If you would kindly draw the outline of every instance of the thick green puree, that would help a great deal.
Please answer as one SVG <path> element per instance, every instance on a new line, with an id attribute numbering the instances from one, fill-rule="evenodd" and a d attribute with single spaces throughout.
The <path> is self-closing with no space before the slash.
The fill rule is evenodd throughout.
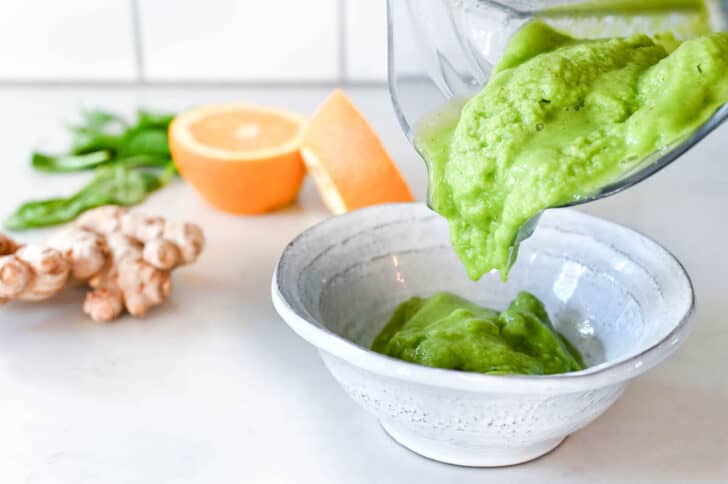
<path id="1" fill-rule="evenodd" d="M 494 268 L 505 278 L 516 249 L 515 238 L 520 226 L 545 208 L 562 205 L 588 195 L 631 170 L 648 154 L 674 143 L 698 128 L 728 99 L 728 33 L 711 34 L 680 43 L 668 35 L 656 40 L 644 35 L 598 40 L 578 40 L 556 31 L 541 22 L 531 22 L 515 35 L 485 88 L 464 106 L 455 127 L 422 126 L 417 142 L 430 167 L 430 205 L 449 220 L 452 241 L 471 278 L 477 279 Z"/>
<path id="2" fill-rule="evenodd" d="M 554 328 L 541 302 L 529 293 L 521 292 L 507 309 L 499 313 L 493 310 L 480 307 L 469 301 L 449 293 L 442 292 L 427 298 L 413 298 L 399 305 L 389 321 L 371 346 L 374 351 L 410 362 L 433 367 L 492 374 L 529 374 L 538 375 L 562 373 L 581 370 L 584 366 L 580 354 Z"/>

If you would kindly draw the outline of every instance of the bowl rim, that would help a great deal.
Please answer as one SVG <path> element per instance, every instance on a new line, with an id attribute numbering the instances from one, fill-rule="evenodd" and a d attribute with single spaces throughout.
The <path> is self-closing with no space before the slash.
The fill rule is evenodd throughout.
<path id="1" fill-rule="evenodd" d="M 471 392 L 524 393 L 563 393 L 581 391 L 620 383 L 633 378 L 654 367 L 670 355 L 683 343 L 693 326 L 696 301 L 693 283 L 684 266 L 674 254 L 660 244 L 644 234 L 627 226 L 572 209 L 562 208 L 557 210 L 627 231 L 655 245 L 677 264 L 689 289 L 690 307 L 678 318 L 674 327 L 661 339 L 633 355 L 599 364 L 577 372 L 548 375 L 492 375 L 429 367 L 408 362 L 374 352 L 338 335 L 324 326 L 320 326 L 298 314 L 284 297 L 280 288 L 283 284 L 280 268 L 285 264 L 291 250 L 303 238 L 315 231 L 323 230 L 345 217 L 369 211 L 387 210 L 426 205 L 420 202 L 405 202 L 379 205 L 356 210 L 324 220 L 308 228 L 287 244 L 278 260 L 272 277 L 271 294 L 273 304 L 280 317 L 300 336 L 323 352 L 330 354 L 355 366 L 382 376 L 429 386 Z"/>

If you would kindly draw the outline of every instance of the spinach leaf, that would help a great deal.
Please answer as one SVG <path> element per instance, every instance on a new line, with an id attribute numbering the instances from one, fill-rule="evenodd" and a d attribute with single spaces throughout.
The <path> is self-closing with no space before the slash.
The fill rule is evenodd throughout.
<path id="1" fill-rule="evenodd" d="M 108 150 L 114 152 L 118 147 L 123 137 L 119 134 L 114 134 L 107 132 L 94 130 L 87 127 L 70 127 L 71 137 L 71 143 L 70 154 L 79 155 L 101 150 Z"/>
<path id="2" fill-rule="evenodd" d="M 83 110 L 81 114 L 85 125 L 90 128 L 100 130 L 106 128 L 110 125 L 126 126 L 127 122 L 118 114 L 100 110 Z"/>
<path id="3" fill-rule="evenodd" d="M 127 131 L 118 149 L 120 156 L 133 156 L 140 155 L 165 156 L 169 157 L 170 151 L 166 129 L 152 128 L 141 128 Z"/>
<path id="4" fill-rule="evenodd" d="M 112 150 L 116 149 L 122 137 L 122 135 L 128 128 L 127 122 L 120 116 L 114 113 L 98 110 L 88 110 L 82 112 L 81 117 L 84 122 L 80 125 L 69 127 L 72 136 L 72 140 L 70 152 L 74 154 L 83 154 L 93 151 L 104 149 Z"/>
<path id="5" fill-rule="evenodd" d="M 26 202 L 17 209 L 5 222 L 5 227 L 11 230 L 20 230 L 48 226 L 68 222 L 74 219 L 83 211 L 100 206 L 112 204 L 129 206 L 137 204 L 144 200 L 148 194 L 163 186 L 163 176 L 155 173 L 136 169 L 131 169 L 121 164 L 112 166 L 98 168 L 95 177 L 75 195 L 67 198 L 56 198 Z"/>
<path id="6" fill-rule="evenodd" d="M 156 113 L 141 109 L 137 113 L 137 126 L 145 128 L 162 128 L 166 130 L 176 115 L 168 113 Z"/>
<path id="7" fill-rule="evenodd" d="M 71 172 L 93 168 L 105 162 L 111 161 L 111 152 L 106 150 L 100 150 L 81 155 L 67 155 L 53 156 L 37 152 L 33 153 L 31 161 L 33 168 L 40 171 L 61 173 L 66 172 Z"/>
<path id="8" fill-rule="evenodd" d="M 168 165 L 173 165 L 173 163 L 169 156 L 145 155 L 139 154 L 119 159 L 118 163 L 126 166 L 129 168 L 167 168 Z"/>

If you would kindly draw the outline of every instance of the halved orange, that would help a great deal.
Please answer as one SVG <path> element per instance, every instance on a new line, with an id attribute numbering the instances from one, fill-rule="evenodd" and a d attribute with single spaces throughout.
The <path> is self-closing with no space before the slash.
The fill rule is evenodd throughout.
<path id="1" fill-rule="evenodd" d="M 298 195 L 305 173 L 305 168 L 299 152 L 305 119 L 296 114 L 268 108 L 241 104 L 226 104 L 201 107 L 178 115 L 169 127 L 169 139 L 173 160 L 182 177 L 213 205 L 225 211 L 240 214 L 256 214 L 266 212 L 290 204 Z"/>
<path id="2" fill-rule="evenodd" d="M 322 104 L 306 126 L 301 148 L 301 153 L 309 173 L 313 178 L 324 202 L 331 211 L 336 214 L 371 205 L 390 202 L 413 201 L 411 191 L 374 130 L 345 94 L 337 89 Z"/>

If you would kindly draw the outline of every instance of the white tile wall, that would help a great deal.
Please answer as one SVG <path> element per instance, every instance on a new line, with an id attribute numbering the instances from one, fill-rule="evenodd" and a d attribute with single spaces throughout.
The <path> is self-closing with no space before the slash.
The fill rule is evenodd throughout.
<path id="1" fill-rule="evenodd" d="M 387 39 L 386 16 L 386 0 L 347 0 L 345 9 L 346 55 L 346 73 L 350 80 L 363 81 L 384 81 L 387 76 Z"/>
<path id="2" fill-rule="evenodd" d="M 338 0 L 140 0 L 140 6 L 145 72 L 147 79 L 168 81 L 183 80 L 251 80 L 255 81 L 276 80 L 334 80 L 338 74 Z"/>
<path id="3" fill-rule="evenodd" d="M 348 80 L 355 81 L 387 81 L 387 66 L 387 0 L 346 0 L 344 27 L 345 31 L 346 63 L 346 71 Z M 410 25 L 406 24 L 399 24 L 394 27 L 399 29 L 397 37 L 401 43 L 397 48 L 411 55 L 404 55 L 399 57 L 398 71 L 406 75 L 411 75 L 421 73 L 421 67 L 415 49 L 415 35 Z"/>
<path id="4" fill-rule="evenodd" d="M 384 81 L 386 77 L 386 0 L 2 0 L 0 17 L 0 81 L 190 81 L 194 82 L 239 81 L 265 82 L 270 81 Z"/>
<path id="5" fill-rule="evenodd" d="M 134 80 L 136 75 L 132 31 L 130 0 L 3 0 L 0 12 L 0 79 L 15 80 L 31 79 L 46 80 L 103 80 L 126 81 Z"/>

